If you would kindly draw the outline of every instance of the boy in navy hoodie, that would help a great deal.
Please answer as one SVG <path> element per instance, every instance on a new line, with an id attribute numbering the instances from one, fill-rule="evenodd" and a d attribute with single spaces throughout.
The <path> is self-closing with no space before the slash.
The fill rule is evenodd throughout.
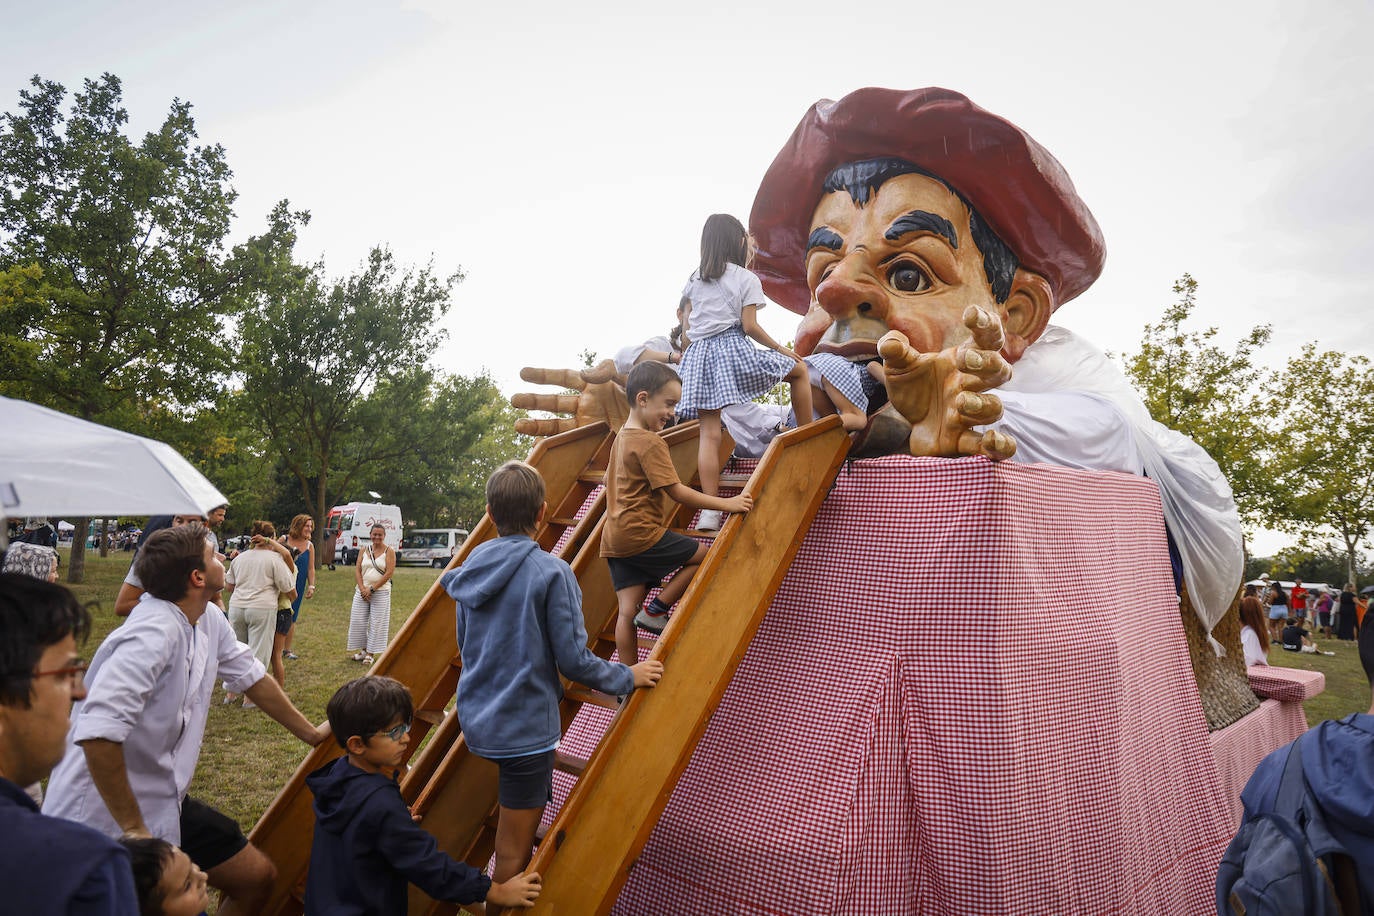
<path id="1" fill-rule="evenodd" d="M 335 916 L 387 916 L 407 911 L 407 883 L 413 883 L 436 900 L 462 904 L 485 900 L 501 907 L 530 907 L 540 892 L 540 876 L 523 874 L 495 883 L 480 872 L 440 851 L 434 838 L 414 823 L 400 793 L 396 773 L 404 761 L 413 709 L 410 692 L 402 683 L 387 677 L 367 676 L 348 682 L 333 695 L 326 709 L 333 735 L 348 753 L 307 776 L 306 783 L 314 795 L 316 820 L 304 902 L 305 913 Z"/>
<path id="2" fill-rule="evenodd" d="M 655 686 L 664 668 L 656 659 L 629 667 L 601 659 L 588 649 L 579 586 L 568 564 L 544 552 L 532 538 L 547 509 L 544 483 L 538 472 L 525 462 L 509 461 L 493 472 L 486 485 L 487 510 L 500 536 L 474 549 L 461 568 L 446 573 L 439 581 L 456 602 L 457 638 L 463 666 L 457 690 L 457 712 L 468 747 L 476 754 L 499 764 L 499 813 L 493 881 L 508 880 L 526 868 L 545 805 L 551 799 L 554 756 L 562 735 L 559 706 L 562 695 L 561 676 L 613 695 L 627 695 L 633 688 Z"/>

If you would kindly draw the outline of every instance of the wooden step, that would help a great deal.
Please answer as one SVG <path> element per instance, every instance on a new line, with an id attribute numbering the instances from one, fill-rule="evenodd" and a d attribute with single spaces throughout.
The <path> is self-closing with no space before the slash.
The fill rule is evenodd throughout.
<path id="1" fill-rule="evenodd" d="M 444 709 L 418 709 L 414 711 L 414 717 L 433 725 L 438 725 L 442 723 L 446 717 L 446 713 Z"/>
<path id="2" fill-rule="evenodd" d="M 571 682 L 565 690 L 565 698 L 572 702 L 583 704 L 590 704 L 613 710 L 619 709 L 621 704 L 618 698 L 584 686 Z"/>
<path id="3" fill-rule="evenodd" d="M 574 776 L 581 776 L 585 770 L 589 762 L 587 758 L 577 756 L 560 749 L 556 752 L 555 761 L 555 767 L 559 770 Z"/>

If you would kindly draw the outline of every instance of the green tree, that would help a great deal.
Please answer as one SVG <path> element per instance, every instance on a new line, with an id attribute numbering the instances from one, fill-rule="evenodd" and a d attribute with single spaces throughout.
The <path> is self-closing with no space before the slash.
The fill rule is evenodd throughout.
<path id="1" fill-rule="evenodd" d="M 324 515 L 334 500 L 345 496 L 369 474 L 380 475 L 421 445 L 404 433 L 411 428 L 410 413 L 426 405 L 432 375 L 425 364 L 444 334 L 435 325 L 448 308 L 451 287 L 462 279 L 461 271 L 440 279 L 431 268 L 400 270 L 387 250 L 375 247 L 359 271 L 331 285 L 322 280 L 318 266 L 258 297 L 241 319 L 243 406 L 254 427 L 273 447 L 298 485 L 302 502 L 316 521 L 317 548 L 322 544 Z"/>
<path id="2" fill-rule="evenodd" d="M 514 420 L 519 416 L 488 375 L 469 377 L 459 375 L 431 379 L 425 390 L 404 394 L 387 390 L 393 386 L 381 386 L 368 403 L 368 409 L 400 418 L 390 429 L 397 441 L 387 444 L 393 457 L 383 465 L 374 464 L 358 478 L 353 490 L 382 492 L 387 500 L 400 506 L 408 525 L 413 523 L 421 527 L 473 527 L 484 513 L 486 477 L 502 462 L 527 455 L 532 440 L 514 432 Z"/>
<path id="3" fill-rule="evenodd" d="M 128 118 L 118 78 L 107 73 L 73 95 L 69 112 L 65 87 L 37 77 L 20 93 L 18 110 L 0 115 L 0 272 L 0 391 L 134 432 L 143 432 L 147 405 L 179 411 L 205 402 L 231 363 L 223 343 L 224 319 L 281 248 L 288 248 L 305 214 L 290 212 L 284 202 L 273 211 L 268 232 L 234 248 L 227 243 L 235 196 L 223 147 L 198 144 L 190 103 L 175 99 L 162 126 L 135 143 L 126 136 Z M 77 539 L 70 566 L 69 581 L 82 581 L 85 541 Z"/>
<path id="4" fill-rule="evenodd" d="M 1252 524 L 1266 524 L 1272 487 L 1265 465 L 1269 444 L 1264 418 L 1269 412 L 1261 384 L 1262 369 L 1254 354 L 1268 342 L 1272 333 L 1269 325 L 1255 326 L 1228 350 L 1219 344 L 1215 326 L 1197 330 L 1186 327 L 1196 307 L 1197 282 L 1186 272 L 1172 287 L 1179 300 L 1167 308 L 1159 322 L 1146 325 L 1139 351 L 1122 355 L 1125 370 L 1154 419 L 1193 438 L 1214 458 L 1231 485 L 1242 517 Z"/>
<path id="5" fill-rule="evenodd" d="M 1275 512 L 1284 528 L 1315 538 L 1333 530 L 1344 543 L 1347 581 L 1356 581 L 1359 549 L 1374 528 L 1374 455 L 1368 446 L 1374 441 L 1374 366 L 1366 357 L 1330 351 L 1319 352 L 1315 344 L 1305 344 L 1299 357 L 1290 361 L 1273 386 L 1278 431 L 1271 471 L 1275 483 Z"/>

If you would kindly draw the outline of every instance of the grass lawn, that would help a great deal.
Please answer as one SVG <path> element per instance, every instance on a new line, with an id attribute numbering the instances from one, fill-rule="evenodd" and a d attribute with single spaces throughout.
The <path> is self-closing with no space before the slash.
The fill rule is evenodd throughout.
<path id="1" fill-rule="evenodd" d="M 220 705 L 221 691 L 217 687 L 192 792 L 237 819 L 248 832 L 304 756 L 306 747 L 261 712 Z M 363 666 L 348 659 L 345 648 L 353 581 L 352 568 L 341 567 L 331 572 L 327 568 L 317 571 L 317 595 L 303 604 L 294 645 L 301 660 L 286 663 L 288 694 L 309 719 L 322 722 L 327 701 L 340 684 L 365 672 Z M 1333 656 L 1288 653 L 1276 648 L 1270 650 L 1270 664 L 1323 671 L 1326 676 L 1326 691 L 1304 704 L 1309 724 L 1370 709 L 1370 694 L 1355 644 L 1321 639 L 1320 647 L 1335 652 Z M 88 554 L 86 583 L 74 589 L 82 600 L 100 602 L 102 607 L 94 612 L 94 631 L 83 653 L 89 659 L 102 639 L 121 621 L 112 614 L 113 602 L 129 562 L 129 554 L 118 553 L 104 559 Z M 400 568 L 393 579 L 392 634 L 396 633 L 439 573 L 429 568 Z"/>

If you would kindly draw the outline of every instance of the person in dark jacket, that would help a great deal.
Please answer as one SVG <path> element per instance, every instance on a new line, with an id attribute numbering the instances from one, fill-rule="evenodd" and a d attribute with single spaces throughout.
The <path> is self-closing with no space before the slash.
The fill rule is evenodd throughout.
<path id="1" fill-rule="evenodd" d="M 663 674 L 662 662 L 650 659 L 630 667 L 602 659 L 588 649 L 578 581 L 567 563 L 544 552 L 532 538 L 547 511 L 544 483 L 537 470 L 522 461 L 509 461 L 492 473 L 486 485 L 487 508 L 500 536 L 474 549 L 461 568 L 446 573 L 439 581 L 456 603 L 456 632 L 463 670 L 457 689 L 457 712 L 465 740 L 473 753 L 496 762 L 500 770 L 498 821 L 493 879 L 501 882 L 524 870 L 530 859 L 535 833 L 552 791 L 553 761 L 562 734 L 559 705 L 562 695 L 561 676 L 612 695 L 626 695 L 637 687 L 653 687 Z"/>
<path id="2" fill-rule="evenodd" d="M 1257 766 L 1241 795 L 1247 818 L 1257 811 L 1272 809 L 1291 747 L 1301 754 L 1302 772 L 1307 788 L 1319 806 L 1326 828 L 1343 852 L 1333 857 L 1331 877 L 1345 914 L 1374 914 L 1374 704 L 1367 713 L 1353 713 L 1339 720 L 1325 720 L 1291 743 L 1269 754 Z"/>
<path id="3" fill-rule="evenodd" d="M 113 840 L 82 824 L 42 815 L 23 787 L 45 779 L 64 753 L 72 705 L 86 696 L 83 681 L 84 663 L 76 656 L 77 642 L 89 632 L 90 615 L 66 588 L 19 574 L 0 574 L 0 877 L 1 911 L 37 916 L 68 914 L 72 916 L 138 916 L 139 907 L 128 853 Z"/>
<path id="4" fill-rule="evenodd" d="M 335 693 L 326 707 L 333 736 L 348 753 L 308 775 L 306 783 L 314 795 L 315 827 L 304 902 L 306 916 L 385 916 L 407 912 L 407 883 L 413 883 L 435 900 L 463 904 L 484 901 L 503 907 L 530 907 L 541 891 L 538 874 L 522 874 L 504 882 L 494 882 L 474 868 L 440 851 L 434 838 L 415 823 L 400 793 L 397 776 L 406 756 L 413 706 L 409 689 L 388 677 L 366 676 L 348 682 Z"/>

